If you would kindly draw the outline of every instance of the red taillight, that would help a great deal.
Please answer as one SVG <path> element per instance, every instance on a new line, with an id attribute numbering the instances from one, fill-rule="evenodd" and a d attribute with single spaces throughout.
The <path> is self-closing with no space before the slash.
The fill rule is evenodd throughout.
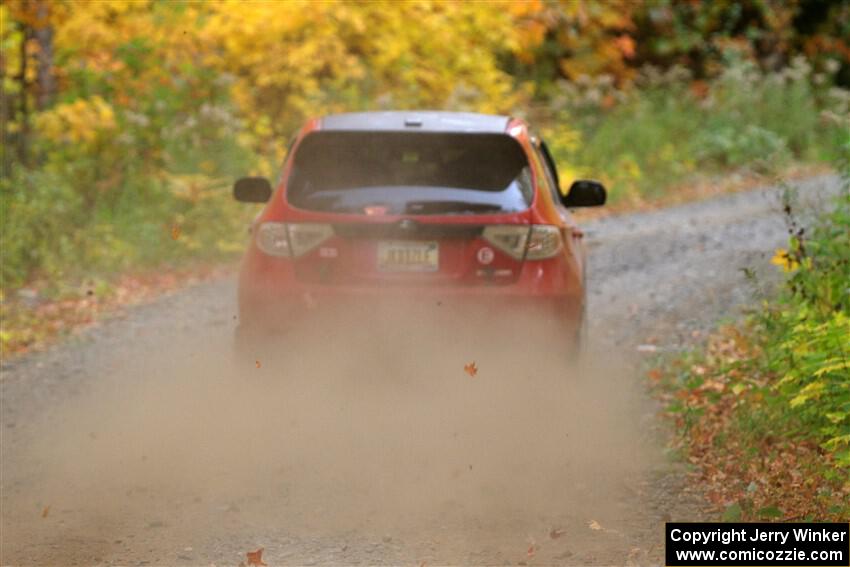
<path id="1" fill-rule="evenodd" d="M 287 233 L 287 226 L 285 223 L 273 222 L 265 222 L 260 225 L 256 234 L 256 244 L 261 251 L 268 255 L 278 257 L 288 257 L 292 254 Z"/>
<path id="2" fill-rule="evenodd" d="M 526 258 L 530 260 L 539 260 L 554 257 L 561 249 L 562 242 L 560 230 L 556 226 L 548 225 L 534 225 L 531 229 L 530 235 L 528 240 Z"/>
<path id="3" fill-rule="evenodd" d="M 256 242 L 261 251 L 269 255 L 279 257 L 299 257 L 311 251 L 334 234 L 332 226 L 324 224 L 308 223 L 290 223 L 266 222 L 261 224 L 257 232 Z"/>
<path id="4" fill-rule="evenodd" d="M 507 254 L 517 260 L 522 260 L 525 254 L 529 231 L 528 225 L 492 225 L 485 227 L 482 237 L 496 248 Z"/>
<path id="5" fill-rule="evenodd" d="M 534 225 L 530 227 L 523 225 L 494 225 L 485 227 L 482 237 L 495 247 L 518 260 L 526 259 L 537 260 L 553 257 L 560 251 L 562 243 L 560 232 L 557 226 L 547 225 Z"/>
<path id="6" fill-rule="evenodd" d="M 290 242 L 293 256 L 296 257 L 302 256 L 316 248 L 322 243 L 334 235 L 334 231 L 332 225 L 309 223 L 290 223 L 288 225 Z"/>

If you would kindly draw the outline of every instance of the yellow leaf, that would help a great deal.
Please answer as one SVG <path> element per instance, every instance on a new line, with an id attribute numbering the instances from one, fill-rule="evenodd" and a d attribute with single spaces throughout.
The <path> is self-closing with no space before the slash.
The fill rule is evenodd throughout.
<path id="1" fill-rule="evenodd" d="M 795 270 L 799 267 L 799 263 L 789 255 L 788 251 L 782 248 L 778 248 L 771 260 L 772 264 L 782 267 L 783 271 L 787 272 L 791 272 Z"/>

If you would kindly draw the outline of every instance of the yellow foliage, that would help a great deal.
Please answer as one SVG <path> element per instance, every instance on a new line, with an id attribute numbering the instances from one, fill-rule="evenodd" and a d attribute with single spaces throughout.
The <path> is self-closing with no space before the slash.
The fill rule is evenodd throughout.
<path id="1" fill-rule="evenodd" d="M 790 255 L 786 249 L 778 248 L 771 260 L 771 263 L 781 267 L 784 272 L 792 272 L 799 268 L 799 262 Z"/>
<path id="2" fill-rule="evenodd" d="M 790 406 L 793 408 L 797 407 L 811 399 L 815 399 L 819 397 L 827 385 L 820 381 L 814 381 L 805 386 L 790 402 Z"/>
<path id="3" fill-rule="evenodd" d="M 79 144 L 93 144 L 107 134 L 116 130 L 117 124 L 112 106 L 99 96 L 94 96 L 88 99 L 78 99 L 71 103 L 59 104 L 50 109 L 39 114 L 36 121 L 36 127 L 40 135 L 46 139 L 56 142 L 63 142 Z"/>
<path id="4" fill-rule="evenodd" d="M 582 75 L 594 75 L 606 73 L 627 81 L 633 74 L 626 61 L 634 56 L 636 48 L 634 40 L 623 32 L 632 30 L 634 26 L 631 15 L 639 4 L 636 0 L 563 0 L 543 2 L 538 0 L 527 1 L 515 0 L 509 11 L 515 19 L 518 34 L 516 55 L 519 60 L 528 65 L 535 63 L 535 55 L 547 41 L 547 52 L 554 50 L 564 55 L 560 61 L 561 71 L 568 77 L 575 79 Z"/>
<path id="5" fill-rule="evenodd" d="M 601 3 L 588 1 L 505 0 L 482 2 L 450 2 L 434 0 L 352 2 L 295 0 L 285 2 L 216 0 L 200 3 L 163 3 L 152 0 L 102 0 L 84 3 L 56 0 L 50 3 L 49 22 L 55 29 L 54 46 L 74 67 L 57 66 L 56 75 L 66 78 L 70 72 L 86 71 L 108 82 L 114 95 L 109 101 L 117 108 L 137 109 L 139 99 L 156 86 L 182 80 L 184 66 L 208 69 L 230 84 L 231 97 L 246 125 L 238 143 L 279 161 L 292 131 L 309 117 L 335 112 L 389 108 L 429 108 L 508 113 L 524 104 L 531 92 L 501 68 L 499 58 L 505 54 L 531 65 L 538 47 L 554 38 L 569 60 L 560 63 L 568 76 L 599 71 L 622 72 L 624 53 L 635 46 L 613 33 L 631 27 L 626 0 Z M 53 136 L 73 140 L 89 140 L 96 128 L 73 124 L 71 134 L 60 135 L 61 125 L 72 118 L 61 113 L 44 117 L 44 127 Z M 2 6 L 15 19 L 32 20 L 37 1 L 10 0 Z"/>
<path id="6" fill-rule="evenodd" d="M 144 0 L 139 1 L 119 0 L 101 0 L 96 2 L 75 3 L 63 25 L 57 27 L 54 40 L 58 49 L 75 54 L 78 65 L 101 71 L 120 71 L 122 67 L 121 62 L 115 59 L 115 52 L 117 47 L 132 38 L 153 38 L 157 33 L 152 21 L 151 2 Z"/>
<path id="7" fill-rule="evenodd" d="M 581 144 L 582 138 L 580 131 L 572 127 L 567 123 L 562 123 L 556 128 L 546 128 L 543 133 L 547 144 L 550 148 L 557 148 L 569 155 L 578 150 Z M 572 182 L 585 176 L 585 172 L 578 168 L 567 159 L 560 159 L 558 165 L 559 173 L 560 191 L 565 194 Z"/>
<path id="8" fill-rule="evenodd" d="M 310 116 L 347 110 L 420 107 L 466 109 L 488 112 L 509 111 L 517 102 L 510 77 L 498 67 L 495 54 L 516 45 L 510 14 L 498 3 L 464 3 L 418 0 L 407 2 L 371 2 L 359 4 L 344 2 L 266 2 L 246 3 L 224 0 L 204 5 L 209 12 L 197 32 L 203 44 L 219 48 L 204 50 L 204 64 L 236 76 L 232 91 L 243 113 L 254 123 L 258 138 L 288 136 L 294 127 Z"/>

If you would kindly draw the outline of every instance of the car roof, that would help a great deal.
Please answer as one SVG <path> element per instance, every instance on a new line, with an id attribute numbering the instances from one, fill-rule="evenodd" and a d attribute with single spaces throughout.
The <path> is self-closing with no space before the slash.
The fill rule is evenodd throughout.
<path id="1" fill-rule="evenodd" d="M 320 130 L 353 131 L 393 131 L 459 133 L 505 133 L 510 117 L 504 116 L 465 112 L 433 111 L 378 111 L 376 112 L 360 112 L 329 115 L 321 119 Z"/>

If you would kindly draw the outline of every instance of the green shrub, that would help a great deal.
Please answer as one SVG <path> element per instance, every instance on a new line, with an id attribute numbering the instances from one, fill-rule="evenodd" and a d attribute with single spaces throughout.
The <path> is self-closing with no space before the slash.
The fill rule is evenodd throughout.
<path id="1" fill-rule="evenodd" d="M 768 73 L 758 70 L 752 63 L 732 60 L 717 78 L 707 83 L 693 81 L 688 71 L 677 67 L 663 74 L 648 68 L 643 70 L 632 90 L 619 91 L 609 77 L 585 78 L 575 83 L 562 83 L 560 93 L 552 102 L 556 125 L 548 134 L 553 153 L 565 170 L 565 185 L 578 176 L 599 177 L 610 186 L 612 202 L 639 201 L 661 196 L 696 174 L 717 173 L 746 167 L 759 173 L 776 173 L 793 161 L 832 161 L 838 157 L 835 150 L 846 138 L 850 120 L 850 93 L 830 86 L 826 76 L 814 73 L 805 61 L 799 60 L 783 71 Z"/>
<path id="2" fill-rule="evenodd" d="M 37 166 L 29 168 L 16 164 L 8 178 L 0 180 L 0 239 L 3 248 L 0 283 L 5 290 L 37 279 L 55 287 L 84 277 L 100 276 L 195 260 L 217 260 L 233 256 L 243 243 L 250 209 L 233 204 L 229 189 L 234 178 L 252 170 L 256 158 L 238 140 L 244 128 L 231 109 L 224 80 L 202 70 L 183 69 L 188 80 L 149 90 L 149 98 L 139 97 L 132 108 L 115 108 L 98 95 L 72 97 L 35 116 L 36 134 L 33 150 L 40 159 Z M 109 85 L 99 85 L 106 93 Z"/>
<path id="3" fill-rule="evenodd" d="M 845 176 L 843 189 L 834 209 L 818 223 L 810 234 L 797 222 L 790 202 L 785 208 L 790 233 L 789 248 L 778 250 L 774 259 L 788 274 L 783 292 L 775 303 L 760 314 L 759 320 L 765 333 L 763 344 L 766 369 L 777 379 L 773 384 L 770 409 L 773 419 L 779 422 L 792 422 L 819 439 L 824 449 L 834 454 L 838 465 L 850 467 L 850 178 Z"/>

